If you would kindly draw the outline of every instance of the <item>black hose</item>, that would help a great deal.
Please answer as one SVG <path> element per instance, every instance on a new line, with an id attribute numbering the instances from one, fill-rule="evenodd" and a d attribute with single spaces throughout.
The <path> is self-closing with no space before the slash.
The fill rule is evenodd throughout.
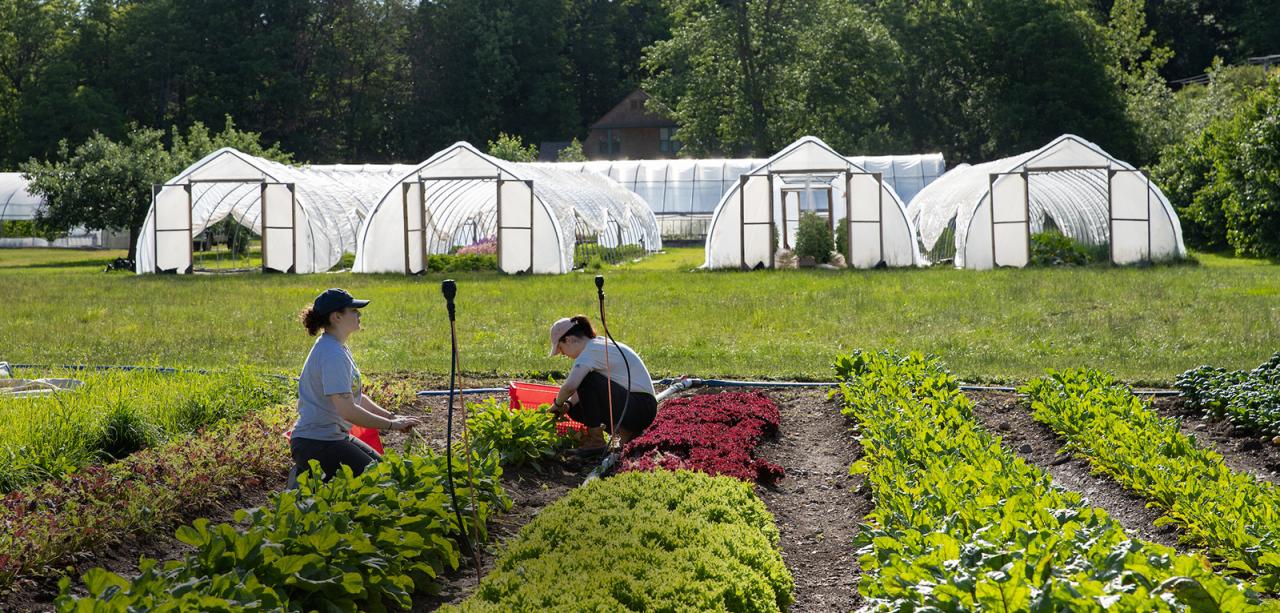
<path id="1" fill-rule="evenodd" d="M 442 293 L 445 297 L 450 324 L 451 342 L 451 350 L 449 387 L 446 426 L 446 479 L 448 486 L 450 498 L 458 525 L 464 540 L 470 549 L 470 542 L 457 499 L 453 475 L 452 452 L 452 440 L 454 405 L 454 392 L 456 385 L 456 369 L 458 352 L 455 320 L 456 312 L 454 301 L 456 294 L 456 284 L 451 278 L 442 282 Z"/>
<path id="2" fill-rule="evenodd" d="M 626 370 L 626 392 L 622 410 L 615 423 L 611 424 L 611 436 L 616 435 L 616 431 L 621 425 L 629 407 L 629 403 L 631 392 L 631 371 L 629 361 L 625 353 L 611 335 L 606 321 L 604 303 L 605 297 L 603 289 L 604 283 L 604 275 L 596 275 L 595 282 L 598 293 L 598 299 L 601 322 L 606 338 L 616 347 L 623 359 Z M 609 389 L 608 393 L 612 396 L 611 385 L 612 387 L 611 373 L 606 376 Z M 606 355 L 609 348 L 606 343 Z"/>

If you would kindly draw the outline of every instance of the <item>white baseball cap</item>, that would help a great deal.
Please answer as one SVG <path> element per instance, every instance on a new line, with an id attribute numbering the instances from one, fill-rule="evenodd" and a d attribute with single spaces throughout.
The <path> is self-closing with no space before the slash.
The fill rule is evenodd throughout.
<path id="1" fill-rule="evenodd" d="M 561 338 L 573 327 L 574 323 L 570 318 L 561 318 L 552 324 L 550 328 L 550 350 L 549 357 L 553 357 L 559 353 L 561 353 L 558 344 Z"/>

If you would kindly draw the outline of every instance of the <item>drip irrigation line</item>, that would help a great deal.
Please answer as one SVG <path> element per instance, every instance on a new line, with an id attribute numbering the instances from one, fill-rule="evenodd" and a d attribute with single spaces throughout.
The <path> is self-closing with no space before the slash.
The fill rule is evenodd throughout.
<path id="1" fill-rule="evenodd" d="M 229 370 L 215 370 L 195 368 L 184 368 L 160 366 L 121 365 L 54 364 L 33 364 L 11 363 L 8 366 L 12 369 L 42 369 L 46 370 L 61 369 L 80 371 L 107 371 L 116 370 L 128 372 L 154 372 L 162 374 L 198 374 L 202 375 L 223 374 L 231 374 Z M 272 373 L 256 373 L 261 376 L 288 381 L 298 381 L 298 377 L 284 375 Z"/>

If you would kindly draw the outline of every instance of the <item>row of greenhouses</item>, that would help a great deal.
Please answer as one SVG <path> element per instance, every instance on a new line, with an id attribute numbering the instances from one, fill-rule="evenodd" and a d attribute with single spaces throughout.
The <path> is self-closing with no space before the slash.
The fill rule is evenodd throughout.
<path id="1" fill-rule="evenodd" d="M 432 255 L 458 253 L 486 244 L 503 272 L 558 274 L 575 269 L 575 255 L 584 244 L 636 253 L 660 251 L 665 237 L 705 239 L 705 268 L 773 268 L 780 253 L 794 246 L 801 214 L 812 213 L 825 220 L 851 268 L 923 266 L 941 262 L 964 268 L 1022 267 L 1031 262 L 1032 235 L 1051 227 L 1083 245 L 1107 248 L 1111 262 L 1127 264 L 1185 257 L 1180 224 L 1166 197 L 1142 172 L 1079 137 L 1065 135 L 1034 151 L 978 165 L 961 165 L 947 172 L 940 154 L 866 157 L 845 157 L 815 137 L 804 137 L 767 159 L 655 160 L 572 163 L 515 163 L 496 159 L 460 141 L 417 165 L 284 165 L 225 148 L 210 154 L 155 190 L 137 248 L 136 272 L 196 273 L 195 238 L 216 224 L 236 223 L 260 237 L 261 270 L 298 273 L 323 272 L 337 267 L 347 255 L 353 272 L 414 274 L 426 271 Z M 700 223 L 693 231 L 675 221 Z"/>

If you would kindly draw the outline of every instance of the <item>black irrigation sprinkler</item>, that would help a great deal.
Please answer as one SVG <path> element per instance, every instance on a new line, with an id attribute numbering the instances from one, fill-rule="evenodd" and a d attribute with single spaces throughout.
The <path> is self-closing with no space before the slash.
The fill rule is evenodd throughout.
<path id="1" fill-rule="evenodd" d="M 457 382 L 460 361 L 456 329 L 456 311 L 455 300 L 457 289 L 455 280 L 447 279 L 442 282 L 441 290 L 446 302 L 450 328 L 451 352 L 448 403 L 447 409 L 445 451 L 446 455 L 446 480 L 453 509 L 461 533 L 463 546 L 472 555 L 477 579 L 479 583 L 481 570 L 478 543 L 473 543 L 467 531 L 457 499 L 453 475 L 452 441 L 453 421 L 455 406 L 455 390 L 458 390 L 458 400 L 461 404 L 462 396 L 460 386 Z M 471 459 L 471 450 L 465 424 L 465 406 L 463 412 L 463 428 L 462 433 L 464 458 L 468 476 L 471 483 L 469 489 L 473 518 L 479 528 L 478 510 L 475 498 L 475 481 Z"/>

